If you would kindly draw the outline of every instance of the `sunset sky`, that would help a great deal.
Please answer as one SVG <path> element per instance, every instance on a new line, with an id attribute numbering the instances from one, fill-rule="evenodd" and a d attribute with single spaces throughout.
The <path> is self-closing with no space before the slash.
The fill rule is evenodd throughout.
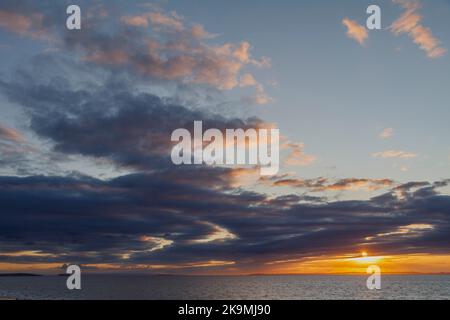
<path id="1" fill-rule="evenodd" d="M 0 272 L 28 272 L 56 273 L 66 264 L 77 264 L 92 272 L 132 272 L 204 274 L 303 273 L 364 273 L 368 265 L 377 264 L 387 273 L 450 273 L 450 52 L 450 0 L 324 1 L 207 1 L 129 1 L 1 0 L 0 7 Z M 264 178 L 257 167 L 217 166 L 174 166 L 170 160 L 172 130 L 191 127 L 200 119 L 206 128 L 278 128 L 280 132 L 281 166 L 278 175 Z M 66 29 L 66 7 L 72 3 L 81 6 L 82 30 Z M 372 4 L 381 6 L 382 30 L 366 30 L 367 7 Z"/>

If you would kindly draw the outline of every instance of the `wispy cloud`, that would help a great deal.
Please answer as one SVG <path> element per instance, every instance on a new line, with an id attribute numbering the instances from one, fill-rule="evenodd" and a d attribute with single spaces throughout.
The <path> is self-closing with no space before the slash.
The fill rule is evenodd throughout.
<path id="1" fill-rule="evenodd" d="M 387 179 L 376 179 L 354 178 L 347 178 L 334 181 L 328 181 L 330 180 L 325 178 L 307 179 L 297 179 L 293 178 L 291 179 L 282 179 L 273 181 L 273 186 L 280 187 L 285 187 L 302 188 L 307 189 L 311 192 L 342 191 L 361 191 L 359 190 L 373 191 L 393 186 L 394 181 Z"/>
<path id="2" fill-rule="evenodd" d="M 283 145 L 283 148 L 287 148 L 291 150 L 290 153 L 285 160 L 284 164 L 291 166 L 307 166 L 313 164 L 317 159 L 317 157 L 313 155 L 307 154 L 306 154 L 304 150 L 305 146 L 304 143 L 300 143 L 288 142 Z"/>
<path id="3" fill-rule="evenodd" d="M 382 139 L 388 139 L 392 137 L 394 133 L 394 132 L 393 128 L 386 128 L 379 134 L 379 138 Z"/>
<path id="4" fill-rule="evenodd" d="M 342 22 L 347 28 L 347 36 L 357 41 L 360 45 L 364 45 L 368 37 L 368 32 L 365 27 L 361 25 L 357 22 L 348 18 L 343 18 Z"/>
<path id="5" fill-rule="evenodd" d="M 151 12 L 148 16 L 152 25 L 154 26 L 171 28 L 172 29 L 179 31 L 183 30 L 184 26 L 183 27 L 182 19 L 177 13 L 172 11 L 168 14 L 166 14 L 159 12 Z"/>
<path id="6" fill-rule="evenodd" d="M 372 152 L 372 157 L 383 158 L 396 158 L 407 159 L 414 158 L 418 157 L 418 154 L 410 152 L 403 151 L 397 150 L 389 150 L 385 151 L 373 153 Z"/>
<path id="7" fill-rule="evenodd" d="M 328 185 L 323 186 L 322 188 L 318 188 L 317 192 L 318 191 L 344 191 L 348 190 L 353 191 L 362 190 L 373 191 L 385 188 L 391 187 L 394 182 L 389 179 L 341 179 L 335 183 Z"/>
<path id="8" fill-rule="evenodd" d="M 121 18 L 122 22 L 128 25 L 138 27 L 147 27 L 151 25 L 156 28 L 166 28 L 170 30 L 181 31 L 185 29 L 182 18 L 175 12 L 172 12 L 167 14 L 162 12 L 151 12 L 138 15 L 126 15 Z"/>
<path id="9" fill-rule="evenodd" d="M 437 38 L 433 36 L 431 29 L 422 25 L 422 16 L 419 12 L 421 5 L 419 1 L 397 0 L 392 1 L 406 10 L 391 26 L 390 29 L 395 35 L 408 34 L 419 47 L 426 52 L 429 58 L 438 58 L 444 55 L 448 50 L 440 46 L 440 42 Z"/>
<path id="10" fill-rule="evenodd" d="M 148 19 L 145 15 L 135 15 L 133 16 L 125 16 L 121 17 L 121 21 L 126 24 L 131 26 L 140 27 L 148 27 L 149 24 Z"/>

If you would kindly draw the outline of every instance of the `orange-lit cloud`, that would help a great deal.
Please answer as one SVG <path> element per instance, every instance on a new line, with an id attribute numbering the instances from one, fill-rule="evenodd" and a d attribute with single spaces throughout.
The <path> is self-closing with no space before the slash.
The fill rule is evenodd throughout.
<path id="1" fill-rule="evenodd" d="M 151 12 L 138 15 L 128 15 L 121 17 L 121 21 L 125 24 L 130 26 L 139 27 L 148 27 L 151 25 L 157 29 L 160 30 L 161 27 L 174 31 L 179 32 L 187 30 L 188 27 L 185 24 L 183 20 L 176 12 L 172 12 L 168 14 L 161 12 Z M 190 28 L 190 34 L 193 38 L 198 40 L 215 38 L 217 35 L 207 32 L 201 24 L 193 24 Z"/>
<path id="2" fill-rule="evenodd" d="M 123 16 L 121 19 L 121 21 L 128 25 L 138 27 L 148 27 L 149 24 L 148 19 L 146 16 L 136 15 L 138 16 Z"/>
<path id="3" fill-rule="evenodd" d="M 11 32 L 21 35 L 33 38 L 44 38 L 48 36 L 43 26 L 43 15 L 37 13 L 25 16 L 17 13 L 8 11 L 0 10 L 0 27 L 4 28 Z"/>
<path id="4" fill-rule="evenodd" d="M 97 63 L 102 64 L 112 64 L 110 65 L 122 64 L 126 63 L 128 60 L 128 56 L 126 52 L 119 49 L 115 50 L 107 51 L 102 50 L 90 53 L 89 55 L 85 57 L 85 60 L 88 61 Z"/>
<path id="5" fill-rule="evenodd" d="M 397 150 L 387 150 L 387 151 L 372 153 L 372 157 L 383 158 L 392 158 L 409 159 L 418 157 L 418 154 L 410 152 L 403 151 Z"/>
<path id="6" fill-rule="evenodd" d="M 206 261 L 189 262 L 177 264 L 136 264 L 128 263 L 124 264 L 116 263 L 105 263 L 83 264 L 80 268 L 84 268 L 92 272 L 104 272 L 117 271 L 121 272 L 126 271 L 141 271 L 166 270 L 199 269 L 203 270 L 211 268 L 225 267 L 235 265 L 236 261 L 220 260 L 204 260 Z M 40 272 L 48 274 L 53 274 L 61 272 L 61 267 L 65 264 L 61 262 L 57 263 L 16 263 L 0 262 L 0 271 L 5 272 Z"/>
<path id="7" fill-rule="evenodd" d="M 342 179 L 335 183 L 321 187 L 316 188 L 315 191 L 344 191 L 348 190 L 352 191 L 361 190 L 373 191 L 389 187 L 393 185 L 393 181 L 389 179 Z"/>
<path id="8" fill-rule="evenodd" d="M 152 12 L 148 14 L 148 17 L 150 21 L 153 26 L 165 27 L 179 31 L 183 30 L 184 28 L 181 17 L 175 12 L 170 12 L 172 13 L 167 14 L 160 12 Z"/>
<path id="9" fill-rule="evenodd" d="M 313 155 L 306 154 L 304 150 L 305 146 L 304 143 L 300 143 L 286 142 L 283 147 L 291 149 L 291 151 L 287 158 L 286 158 L 284 163 L 287 165 L 292 166 L 307 166 L 313 164 L 317 159 L 317 157 Z"/>
<path id="10" fill-rule="evenodd" d="M 390 187 L 395 183 L 389 179 L 360 179 L 352 178 L 342 179 L 332 183 L 325 178 L 319 178 L 317 179 L 309 179 L 305 180 L 301 179 L 283 179 L 273 182 L 273 186 L 282 187 L 290 187 L 310 189 L 311 192 L 340 191 L 358 191 L 360 190 L 373 191 Z"/>
<path id="11" fill-rule="evenodd" d="M 440 46 L 440 42 L 437 38 L 433 36 L 431 29 L 421 25 L 422 17 L 418 12 L 421 6 L 419 2 L 420 1 L 392 0 L 397 4 L 404 8 L 405 12 L 391 25 L 390 29 L 395 35 L 408 34 L 419 47 L 426 52 L 429 58 L 437 58 L 443 56 L 448 50 Z"/>
<path id="12" fill-rule="evenodd" d="M 357 22 L 348 18 L 343 18 L 342 22 L 347 28 L 347 36 L 357 41 L 359 44 L 364 45 L 368 37 L 368 32 L 365 27 L 361 25 Z"/>
<path id="13" fill-rule="evenodd" d="M 174 12 L 168 13 L 168 14 L 161 12 L 150 12 L 139 15 L 129 15 L 121 17 L 121 21 L 128 25 L 138 27 L 147 27 L 151 24 L 153 26 L 157 28 L 162 28 L 160 27 L 171 29 L 177 31 L 181 31 L 185 28 L 181 17 Z"/>
<path id="14" fill-rule="evenodd" d="M 253 66 L 259 68 L 265 68 L 270 67 L 270 58 L 254 59 L 251 54 L 251 46 L 249 42 L 243 41 L 238 44 L 228 43 L 220 45 L 211 45 L 205 41 L 217 36 L 208 32 L 199 24 L 189 24 L 174 12 L 169 13 L 155 12 L 134 16 L 125 16 L 121 18 L 122 22 L 128 25 L 139 27 L 153 26 L 155 32 L 166 31 L 171 31 L 165 34 L 169 39 L 169 41 L 147 37 L 143 40 L 147 45 L 147 52 L 144 52 L 144 56 L 134 57 L 135 53 L 123 53 L 112 50 L 110 45 L 107 49 L 102 46 L 101 50 L 108 51 L 103 54 L 96 49 L 92 54 L 91 60 L 101 63 L 118 64 L 132 64 L 139 73 L 167 80 L 178 80 L 198 84 L 206 84 L 221 90 L 229 90 L 239 87 L 255 87 L 255 94 L 245 100 L 251 104 L 268 104 L 273 100 L 266 92 L 263 85 L 257 81 L 253 75 L 243 70 L 246 66 Z M 171 42 L 171 36 L 175 38 Z"/>
<path id="15" fill-rule="evenodd" d="M 257 82 L 253 75 L 249 73 L 246 73 L 241 77 L 239 85 L 242 87 L 253 86 L 257 85 Z"/>
<path id="16" fill-rule="evenodd" d="M 47 272 L 49 271 L 53 272 L 57 272 L 61 265 L 61 263 L 18 263 L 0 262 L 0 271 L 5 272 Z"/>
<path id="17" fill-rule="evenodd" d="M 217 35 L 207 32 L 202 25 L 198 24 L 194 24 L 191 29 L 191 35 L 196 39 L 206 39 L 215 38 Z"/>
<path id="18" fill-rule="evenodd" d="M 227 174 L 227 178 L 231 187 L 237 188 L 250 185 L 256 182 L 260 177 L 260 168 L 255 166 L 256 167 L 238 168 L 232 168 Z"/>
<path id="19" fill-rule="evenodd" d="M 39 257 L 57 257 L 57 255 L 49 253 L 47 253 L 37 250 L 32 250 L 26 251 L 28 250 L 24 250 L 22 251 L 8 252 L 4 252 L 0 253 L 0 257 L 18 257 L 22 258 Z"/>
<path id="20" fill-rule="evenodd" d="M 9 141 L 18 142 L 24 142 L 25 139 L 21 133 L 14 129 L 6 127 L 0 125 L 0 139 L 9 140 Z"/>

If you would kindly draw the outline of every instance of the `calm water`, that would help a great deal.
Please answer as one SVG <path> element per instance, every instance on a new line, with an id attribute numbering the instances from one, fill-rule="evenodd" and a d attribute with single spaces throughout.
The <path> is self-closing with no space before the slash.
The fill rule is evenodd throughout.
<path id="1" fill-rule="evenodd" d="M 0 297 L 11 297 L 22 299 L 195 299 L 325 299 L 450 299 L 450 276 L 445 275 L 425 276 L 382 276 L 382 289 L 378 291 L 371 291 L 366 288 L 366 277 L 360 276 L 261 276 L 227 277 L 206 276 L 200 277 L 175 276 L 111 275 L 83 275 L 82 280 L 82 291 L 68 291 L 65 286 L 66 278 L 54 276 L 36 277 L 0 277 Z"/>

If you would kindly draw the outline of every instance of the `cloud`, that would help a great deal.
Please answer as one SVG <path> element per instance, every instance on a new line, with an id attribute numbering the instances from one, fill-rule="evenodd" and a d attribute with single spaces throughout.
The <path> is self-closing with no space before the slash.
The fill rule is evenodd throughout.
<path id="1" fill-rule="evenodd" d="M 121 17 L 121 21 L 127 25 L 137 27 L 147 27 L 151 25 L 158 28 L 163 27 L 169 30 L 180 32 L 184 31 L 188 28 L 183 20 L 176 12 L 172 12 L 168 14 L 161 12 L 149 12 L 139 15 L 126 15 Z M 190 34 L 193 39 L 211 39 L 217 37 L 217 35 L 210 33 L 206 31 L 203 25 L 196 23 L 190 27 Z M 162 31 L 158 29 L 156 30 Z"/>
<path id="2" fill-rule="evenodd" d="M 358 191 L 360 190 L 373 191 L 381 189 L 386 189 L 393 186 L 394 182 L 389 179 L 367 179 L 347 178 L 332 182 L 325 178 L 307 179 L 298 179 L 293 178 L 289 179 L 281 179 L 273 181 L 273 186 L 280 187 L 290 187 L 307 189 L 311 192 L 325 192 L 330 191 L 334 192 L 339 191 Z"/>
<path id="3" fill-rule="evenodd" d="M 252 74 L 248 73 L 244 73 L 241 77 L 239 81 L 239 86 L 242 87 L 255 87 L 256 91 L 254 95 L 250 96 L 244 98 L 244 102 L 245 101 L 252 104 L 263 105 L 273 102 L 273 100 L 266 92 L 264 86 L 257 81 Z"/>
<path id="4" fill-rule="evenodd" d="M 146 16 L 141 16 L 137 15 L 139 16 L 125 16 L 121 17 L 121 20 L 126 24 L 131 26 L 140 27 L 148 27 L 149 24 Z"/>
<path id="5" fill-rule="evenodd" d="M 115 71 L 124 70 L 152 79 L 174 82 L 180 85 L 187 84 L 212 87 L 221 90 L 229 90 L 239 87 L 239 80 L 246 68 L 270 68 L 270 59 L 266 58 L 256 59 L 252 56 L 250 43 L 246 41 L 235 43 L 211 43 L 207 41 L 217 36 L 206 31 L 202 25 L 187 22 L 175 12 L 165 12 L 160 9 L 138 15 L 125 15 L 118 18 L 121 23 L 115 23 L 115 17 L 104 13 L 104 8 L 86 5 L 85 11 L 89 13 L 83 20 L 83 28 L 75 33 L 59 27 L 63 23 L 59 18 L 61 12 L 65 12 L 64 3 L 26 1 L 22 4 L 8 0 L 0 5 L 0 28 L 4 28 L 12 32 L 37 39 L 45 39 L 50 36 L 56 43 L 61 44 L 61 49 L 80 55 L 84 60 Z M 273 100 L 265 92 L 262 84 L 257 84 L 255 88 L 254 103 L 265 104 Z M 110 29 L 108 23 L 112 23 L 115 27 Z"/>
<path id="6" fill-rule="evenodd" d="M 34 38 L 47 38 L 47 32 L 44 26 L 43 22 L 44 18 L 42 14 L 38 13 L 28 14 L 30 15 L 24 15 L 13 12 L 2 10 L 0 10 L 0 28 L 4 28 L 11 32 L 24 36 Z"/>
<path id="7" fill-rule="evenodd" d="M 31 70 L 23 68 L 13 80 L 0 79 L 0 89 L 10 101 L 21 105 L 30 119 L 30 127 L 39 137 L 50 140 L 54 152 L 67 155 L 90 157 L 105 159 L 120 168 L 131 170 L 151 170 L 157 168 L 173 167 L 170 157 L 170 153 L 173 146 L 170 136 L 175 129 L 186 128 L 192 131 L 194 121 L 202 120 L 204 129 L 215 128 L 224 131 L 228 129 L 269 128 L 273 125 L 255 117 L 244 119 L 228 117 L 205 110 L 187 107 L 139 90 L 133 87 L 133 82 L 119 80 L 94 87 L 89 79 L 95 76 L 95 69 L 82 67 L 78 64 L 70 66 L 66 60 L 61 61 L 44 57 L 37 58 Z M 75 79 L 86 79 L 85 86 L 80 86 L 80 82 L 61 81 L 61 76 L 70 69 Z M 47 77 L 39 77 L 45 70 Z M 238 179 L 234 179 L 230 184 L 236 184 Z"/>
<path id="8" fill-rule="evenodd" d="M 318 188 L 321 188 L 328 183 L 328 179 L 324 178 L 306 179 L 300 179 L 294 178 L 282 177 L 279 179 L 274 179 L 272 182 L 273 186 L 280 187 L 287 187 L 306 188 L 314 190 Z"/>
<path id="9" fill-rule="evenodd" d="M 257 85 L 257 81 L 256 80 L 253 76 L 252 74 L 246 73 L 245 74 L 241 76 L 239 84 L 242 87 L 253 86 Z"/>
<path id="10" fill-rule="evenodd" d="M 363 201 L 307 202 L 302 204 L 300 196 L 287 196 L 271 199 L 264 195 L 245 192 L 230 193 L 211 189 L 199 183 L 192 185 L 188 182 L 180 184 L 162 174 L 133 174 L 105 181 L 82 176 L 74 177 L 0 177 L 0 199 L 3 208 L 0 214 L 0 242 L 3 248 L 0 260 L 17 263 L 53 263 L 114 264 L 120 269 L 169 270 L 175 268 L 188 269 L 201 264 L 204 268 L 221 266 L 216 264 L 205 264 L 204 261 L 230 261 L 239 270 L 253 269 L 268 262 L 284 260 L 288 257 L 300 259 L 320 255 L 351 253 L 361 245 L 375 253 L 381 251 L 384 255 L 424 253 L 448 253 L 450 222 L 450 197 L 438 194 L 434 188 L 447 182 L 443 181 L 436 184 L 415 184 L 414 190 L 405 185 L 402 189 L 406 196 L 397 198 L 395 188 L 377 197 Z M 329 185 L 348 187 L 360 182 L 348 180 Z M 380 180 L 374 184 L 388 184 Z"/>
<path id="11" fill-rule="evenodd" d="M 338 182 L 321 187 L 316 188 L 316 191 L 341 191 L 350 190 L 354 191 L 358 190 L 362 190 L 364 189 L 368 191 L 372 191 L 381 189 L 385 189 L 392 186 L 394 182 L 389 179 L 342 179 L 338 181 Z"/>
<path id="12" fill-rule="evenodd" d="M 249 42 L 243 41 L 237 44 L 227 43 L 220 45 L 213 45 L 204 41 L 215 37 L 198 24 L 194 24 L 189 31 L 179 16 L 175 13 L 166 14 L 159 12 L 151 12 L 137 16 L 125 16 L 121 19 L 126 25 L 141 26 L 145 27 L 150 24 L 164 29 L 157 28 L 153 34 L 143 33 L 136 31 L 134 37 L 129 36 L 130 30 L 117 33 L 113 37 L 99 34 L 99 31 L 90 30 L 89 33 L 69 34 L 68 43 L 86 52 L 87 59 L 98 63 L 126 67 L 130 67 L 140 74 L 151 77 L 167 80 L 204 85 L 208 85 L 221 90 L 230 90 L 239 86 L 241 75 L 245 67 L 250 66 L 261 68 L 270 67 L 270 59 L 264 58 L 257 60 L 251 56 L 251 46 Z M 261 84 L 255 83 L 256 91 L 254 102 L 258 104 L 267 104 L 270 100 Z M 248 80 L 248 74 L 241 77 Z M 162 33 L 158 38 L 155 33 Z M 163 33 L 168 29 L 170 33 Z"/>
<path id="13" fill-rule="evenodd" d="M 253 95 L 249 96 L 243 98 L 244 102 L 251 104 L 261 105 L 265 105 L 273 102 L 275 100 L 267 94 L 264 88 L 265 87 L 260 84 L 256 84 L 255 87 L 256 87 L 256 91 Z"/>
<path id="14" fill-rule="evenodd" d="M 24 142 L 25 139 L 24 138 L 22 134 L 18 131 L 17 130 L 0 125 L 0 139 L 6 140 L 14 142 Z"/>
<path id="15" fill-rule="evenodd" d="M 437 38 L 433 36 L 431 29 L 426 27 L 421 24 L 422 20 L 422 16 L 418 12 L 421 6 L 419 1 L 393 0 L 393 2 L 401 6 L 405 11 L 390 27 L 391 30 L 395 35 L 408 34 L 419 47 L 426 52 L 429 58 L 438 58 L 443 56 L 448 50 L 440 46 L 440 42 Z"/>
<path id="16" fill-rule="evenodd" d="M 387 139 L 391 138 L 394 134 L 394 132 L 393 128 L 386 128 L 379 134 L 379 138 L 382 139 Z"/>
<path id="17" fill-rule="evenodd" d="M 397 150 L 387 150 L 387 151 L 372 153 L 372 157 L 383 158 L 392 158 L 409 159 L 418 157 L 418 154 L 410 152 L 403 151 Z"/>
<path id="18" fill-rule="evenodd" d="M 286 165 L 293 166 L 306 166 L 310 165 L 316 161 L 317 157 L 312 155 L 306 154 L 304 151 L 305 146 L 304 143 L 300 143 L 286 142 L 283 147 L 291 150 L 284 162 Z"/>
<path id="19" fill-rule="evenodd" d="M 200 244 L 213 242 L 217 241 L 222 242 L 237 239 L 237 236 L 232 233 L 228 230 L 217 225 L 207 222 L 205 222 L 205 226 L 206 225 L 212 229 L 210 234 L 203 238 L 197 239 L 192 240 L 191 243 L 196 244 Z"/>
<path id="20" fill-rule="evenodd" d="M 184 25 L 181 17 L 176 14 L 176 12 L 172 12 L 168 14 L 161 12 L 150 12 L 139 15 L 126 15 L 121 17 L 121 21 L 128 25 L 136 27 L 147 27 L 150 25 L 157 28 L 161 28 L 180 32 L 184 30 Z"/>
<path id="21" fill-rule="evenodd" d="M 218 35 L 207 32 L 202 25 L 198 24 L 194 24 L 191 29 L 191 33 L 193 38 L 198 39 L 211 39 L 217 37 L 217 36 Z"/>
<path id="22" fill-rule="evenodd" d="M 170 38 L 165 42 L 150 36 L 144 36 L 144 42 L 147 48 L 141 48 L 142 41 L 136 44 L 130 43 L 130 50 L 118 50 L 113 48 L 121 46 L 112 43 L 104 48 L 93 44 L 93 48 L 82 44 L 88 51 L 93 51 L 89 56 L 97 57 L 93 61 L 106 64 L 131 65 L 137 72 L 149 76 L 169 80 L 175 80 L 197 84 L 206 84 L 221 90 L 230 90 L 239 86 L 242 87 L 251 86 L 255 87 L 255 94 L 246 101 L 255 104 L 268 104 L 274 100 L 265 92 L 264 87 L 250 73 L 242 73 L 245 67 L 252 66 L 259 68 L 270 68 L 270 59 L 264 57 L 259 60 L 253 58 L 250 53 L 251 47 L 250 43 L 246 41 L 236 44 L 228 43 L 221 45 L 213 45 L 203 42 L 216 36 L 206 31 L 202 25 L 193 24 L 189 32 L 179 16 L 173 12 L 169 15 L 158 12 L 135 16 L 126 16 L 121 19 L 128 25 L 147 26 L 149 22 L 154 25 L 168 27 L 172 33 L 165 36 Z M 123 44 L 129 42 L 126 38 L 122 40 Z"/>
<path id="23" fill-rule="evenodd" d="M 361 25 L 357 22 L 348 18 L 344 18 L 342 22 L 347 28 L 347 36 L 357 41 L 359 44 L 364 45 L 366 40 L 368 39 L 368 32 L 365 27 Z"/>
<path id="24" fill-rule="evenodd" d="M 184 28 L 181 17 L 175 12 L 172 12 L 168 14 L 165 14 L 161 12 L 152 12 L 148 14 L 148 17 L 150 21 L 153 26 L 164 27 L 179 31 L 183 30 Z"/>
<path id="25" fill-rule="evenodd" d="M 423 232 L 428 232 L 434 229 L 434 226 L 430 224 L 412 224 L 410 225 L 397 227 L 395 230 L 388 232 L 379 234 L 369 237 L 366 238 L 366 240 L 372 240 L 376 238 L 387 237 L 397 236 L 400 235 L 406 237 L 414 237 L 421 236 Z"/>
<path id="26" fill-rule="evenodd" d="M 22 132 L 15 129 L 0 125 L 0 174 L 10 174 L 15 173 L 21 175 L 37 173 L 36 166 L 41 166 L 39 172 L 45 172 L 44 167 L 48 166 L 49 156 L 44 154 L 34 145 L 26 139 Z"/>

